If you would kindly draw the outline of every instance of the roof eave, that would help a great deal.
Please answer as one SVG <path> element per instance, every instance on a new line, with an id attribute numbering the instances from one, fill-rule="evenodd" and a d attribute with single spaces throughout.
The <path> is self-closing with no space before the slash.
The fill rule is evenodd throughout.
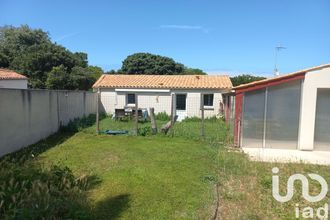
<path id="1" fill-rule="evenodd" d="M 28 78 L 26 77 L 24 78 L 0 78 L 0 80 L 28 80 Z"/>
<path id="2" fill-rule="evenodd" d="M 129 86 L 116 86 L 118 87 L 112 86 L 93 86 L 94 89 L 99 89 L 97 88 L 104 89 L 127 89 L 131 88 L 138 89 L 199 89 L 216 90 L 222 90 L 227 89 L 225 90 L 230 90 L 233 88 L 231 87 L 147 87 Z"/>
<path id="3" fill-rule="evenodd" d="M 294 72 L 288 74 L 273 78 L 267 79 L 262 80 L 249 83 L 240 85 L 232 88 L 235 90 L 243 90 L 248 88 L 257 87 L 264 84 L 268 84 L 273 82 L 280 81 L 287 79 L 294 78 L 298 76 L 304 75 L 308 72 L 330 67 L 330 64 L 325 64 L 321 65 L 305 69 Z"/>

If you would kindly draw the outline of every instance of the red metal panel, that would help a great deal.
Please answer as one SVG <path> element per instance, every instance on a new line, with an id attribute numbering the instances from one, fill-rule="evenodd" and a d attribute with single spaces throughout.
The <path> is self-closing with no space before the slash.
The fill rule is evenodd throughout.
<path id="1" fill-rule="evenodd" d="M 243 93 L 239 93 L 241 94 L 236 94 L 235 101 L 235 113 L 234 130 L 234 144 L 237 146 L 239 146 L 240 135 L 241 125 L 242 110 L 243 104 Z"/>
<path id="2" fill-rule="evenodd" d="M 296 75 L 285 78 L 279 78 L 278 80 L 274 79 L 270 81 L 268 81 L 258 84 L 253 85 L 246 87 L 236 89 L 236 94 L 238 93 L 242 93 L 244 92 L 256 90 L 268 87 L 277 85 L 288 82 L 305 78 L 305 73 L 301 73 L 301 74 Z"/>
<path id="3" fill-rule="evenodd" d="M 235 113 L 234 136 L 234 144 L 238 146 L 239 146 L 240 142 L 241 134 L 241 122 L 242 116 L 243 100 L 244 92 L 245 92 L 262 89 L 264 88 L 273 86 L 288 82 L 305 78 L 305 72 L 285 78 L 279 78 L 277 81 L 276 79 L 268 81 L 258 84 L 236 89 L 235 94 L 236 92 Z"/>

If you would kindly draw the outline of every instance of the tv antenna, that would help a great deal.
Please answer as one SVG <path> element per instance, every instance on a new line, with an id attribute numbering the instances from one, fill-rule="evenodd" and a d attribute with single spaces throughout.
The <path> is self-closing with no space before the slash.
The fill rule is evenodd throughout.
<path id="1" fill-rule="evenodd" d="M 277 65 L 278 59 L 278 52 L 283 49 L 288 49 L 280 44 L 278 44 L 275 48 L 275 59 L 274 74 L 275 76 L 279 76 L 280 74 L 280 73 L 278 69 L 278 63 Z"/>

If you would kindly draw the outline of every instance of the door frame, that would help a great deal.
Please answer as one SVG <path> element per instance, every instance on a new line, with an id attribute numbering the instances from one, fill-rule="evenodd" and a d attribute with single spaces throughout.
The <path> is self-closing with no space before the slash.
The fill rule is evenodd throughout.
<path id="1" fill-rule="evenodd" d="M 176 98 L 175 96 L 176 101 L 175 106 L 176 115 L 178 115 L 178 119 L 176 120 L 180 121 L 184 120 L 183 119 L 187 117 L 187 93 L 175 93 Z M 183 109 L 177 109 L 178 95 L 180 96 L 181 95 L 183 96 L 184 94 L 185 98 L 185 107 L 184 111 Z"/>

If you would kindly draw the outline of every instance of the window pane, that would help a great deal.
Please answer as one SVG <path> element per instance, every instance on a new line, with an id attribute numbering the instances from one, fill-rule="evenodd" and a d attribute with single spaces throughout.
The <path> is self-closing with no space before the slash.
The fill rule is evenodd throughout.
<path id="1" fill-rule="evenodd" d="M 292 82 L 270 87 L 268 89 L 267 107 L 266 122 L 266 148 L 274 148 L 297 149 L 299 124 L 300 106 L 301 80 L 297 80 Z"/>
<path id="2" fill-rule="evenodd" d="M 314 142 L 314 146 L 316 150 L 330 150 L 330 89 L 318 89 L 317 96 L 316 114 L 315 123 L 315 129 L 314 134 L 315 138 Z"/>
<path id="3" fill-rule="evenodd" d="M 176 109 L 179 110 L 186 110 L 186 95 L 184 94 L 177 94 L 176 97 Z"/>
<path id="4" fill-rule="evenodd" d="M 242 146 L 245 147 L 261 148 L 263 144 L 264 117 L 265 99 L 265 89 L 250 92 L 246 92 L 244 96 L 243 122 L 242 126 L 243 138 Z"/>
<path id="5" fill-rule="evenodd" d="M 128 94 L 127 97 L 127 104 L 135 104 L 135 94 Z"/>
<path id="6" fill-rule="evenodd" d="M 204 97 L 204 106 L 213 106 L 213 102 L 214 96 L 213 94 L 205 94 Z"/>

